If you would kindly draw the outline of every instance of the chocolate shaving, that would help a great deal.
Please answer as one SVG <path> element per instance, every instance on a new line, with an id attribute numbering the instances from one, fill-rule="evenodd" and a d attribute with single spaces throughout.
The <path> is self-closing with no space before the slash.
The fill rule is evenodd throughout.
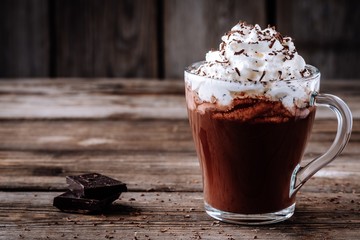
<path id="1" fill-rule="evenodd" d="M 281 74 L 282 76 L 282 71 L 278 71 L 280 80 L 282 78 Z"/>
<path id="2" fill-rule="evenodd" d="M 288 51 L 289 50 L 289 46 L 285 45 L 283 45 L 283 49 Z"/>
<path id="3" fill-rule="evenodd" d="M 243 34 L 243 31 L 239 30 L 231 30 L 233 31 L 229 31 L 228 30 L 227 35 L 230 35 L 234 33 L 238 33 Z"/>
<path id="4" fill-rule="evenodd" d="M 243 49 L 239 51 L 234 53 L 234 55 L 238 55 L 242 54 L 245 50 L 246 49 Z"/>
<path id="5" fill-rule="evenodd" d="M 225 42 L 222 42 L 220 45 L 220 50 L 224 50 L 225 46 Z"/>
<path id="6" fill-rule="evenodd" d="M 235 66 L 235 70 L 239 77 L 240 76 L 241 76 L 239 69 L 236 67 Z"/>
<path id="7" fill-rule="evenodd" d="M 306 73 L 306 69 L 305 69 L 301 71 L 300 72 L 301 76 L 304 77 L 305 75 L 304 74 Z"/>
<path id="8" fill-rule="evenodd" d="M 253 82 L 254 80 L 247 78 L 248 81 Z"/>
<path id="9" fill-rule="evenodd" d="M 283 36 L 278 32 L 277 32 L 274 37 L 280 41 L 282 44 L 283 40 Z"/>
<path id="10" fill-rule="evenodd" d="M 269 48 L 272 48 L 276 40 L 275 39 L 271 41 L 269 45 Z"/>
<path id="11" fill-rule="evenodd" d="M 229 60 L 223 61 L 224 62 L 216 60 L 215 61 L 215 62 L 220 63 L 229 63 Z"/>
<path id="12" fill-rule="evenodd" d="M 266 73 L 266 71 L 263 71 L 263 73 L 260 79 L 258 80 L 261 82 Z"/>

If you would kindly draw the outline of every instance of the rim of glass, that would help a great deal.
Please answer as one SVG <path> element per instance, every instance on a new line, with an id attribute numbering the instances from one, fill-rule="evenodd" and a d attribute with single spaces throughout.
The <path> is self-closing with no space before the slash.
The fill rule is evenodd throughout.
<path id="1" fill-rule="evenodd" d="M 297 81 L 301 80 L 304 81 L 304 80 L 308 81 L 319 78 L 320 77 L 320 73 L 319 69 L 312 65 L 306 63 L 305 68 L 309 70 L 311 74 L 307 77 L 298 78 L 290 79 L 282 79 L 281 81 L 291 82 L 292 81 Z M 192 64 L 185 68 L 185 72 L 190 75 L 202 78 L 204 78 L 218 81 L 222 81 L 221 79 L 211 78 L 205 76 L 201 76 L 194 73 L 191 73 L 191 70 L 198 68 L 201 64 L 205 63 L 207 61 L 199 61 Z"/>

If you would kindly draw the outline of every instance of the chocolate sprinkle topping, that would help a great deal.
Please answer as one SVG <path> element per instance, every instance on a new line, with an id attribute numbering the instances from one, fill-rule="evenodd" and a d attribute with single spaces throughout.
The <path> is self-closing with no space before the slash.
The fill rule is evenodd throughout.
<path id="1" fill-rule="evenodd" d="M 259 78 L 260 83 L 261 81 L 265 75 L 266 73 L 266 71 L 263 71 L 263 73 L 260 79 Z"/>
<path id="2" fill-rule="evenodd" d="M 309 74 L 306 70 L 300 71 L 291 67 L 282 68 L 281 61 L 292 65 L 292 61 L 299 62 L 297 52 L 292 42 L 292 38 L 284 36 L 275 30 L 275 27 L 268 26 L 269 29 L 264 30 L 258 25 L 253 26 L 240 21 L 238 26 L 234 27 L 233 30 L 227 32 L 223 37 L 218 49 L 215 54 L 207 56 L 208 61 L 203 69 L 196 69 L 194 72 L 204 76 L 208 76 L 212 78 L 219 78 L 220 75 L 225 74 L 224 80 L 238 82 L 247 81 L 247 84 L 270 84 L 274 81 L 288 79 L 293 79 L 299 75 L 305 77 Z M 244 66 L 244 70 L 237 65 L 238 60 L 245 61 L 249 61 L 253 66 Z M 258 67 L 264 67 L 259 72 Z M 271 66 L 266 63 L 274 63 Z M 252 36 L 247 38 L 248 33 Z M 212 49 L 210 51 L 216 51 Z"/>
<path id="3" fill-rule="evenodd" d="M 278 32 L 277 32 L 274 37 L 280 41 L 282 44 L 283 40 L 283 36 Z"/>
<path id="4" fill-rule="evenodd" d="M 214 60 L 216 61 L 214 62 L 221 63 L 229 63 L 229 60 L 223 61 Z"/>
<path id="5" fill-rule="evenodd" d="M 243 49 L 239 51 L 234 53 L 234 55 L 238 55 L 242 54 L 245 50 L 246 49 Z"/>
<path id="6" fill-rule="evenodd" d="M 239 69 L 236 67 L 235 66 L 235 70 L 239 77 L 240 76 L 241 76 Z"/>
<path id="7" fill-rule="evenodd" d="M 301 71 L 300 72 L 301 76 L 304 77 L 305 72 L 306 74 L 306 69 L 305 69 Z"/>
<path id="8" fill-rule="evenodd" d="M 269 48 L 272 48 L 276 40 L 275 39 L 271 41 L 269 45 Z"/>

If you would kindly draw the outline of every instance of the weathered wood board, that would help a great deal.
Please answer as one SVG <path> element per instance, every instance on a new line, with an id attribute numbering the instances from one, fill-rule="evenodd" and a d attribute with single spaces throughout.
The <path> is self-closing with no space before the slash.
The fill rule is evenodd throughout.
<path id="1" fill-rule="evenodd" d="M 84 79 L 31 79 L 31 80 L 0 81 L 0 239 L 280 239 L 357 239 L 360 233 L 360 146 L 360 119 L 359 108 L 360 84 L 356 81 L 344 82 L 324 81 L 322 91 L 339 95 L 348 102 L 354 113 L 354 126 L 350 142 L 342 154 L 308 181 L 298 194 L 296 214 L 289 220 L 275 225 L 254 227 L 240 226 L 217 222 L 205 214 L 203 206 L 201 175 L 186 114 L 183 81 L 152 81 L 140 79 L 131 81 L 123 79 L 94 79 L 89 81 Z M 79 174 L 96 171 L 128 183 L 128 190 L 112 207 L 100 215 L 87 215 L 63 213 L 52 206 L 53 198 L 68 188 L 64 176 Z M 336 120 L 330 112 L 319 111 L 304 159 L 304 163 L 326 151 L 335 136 Z"/>

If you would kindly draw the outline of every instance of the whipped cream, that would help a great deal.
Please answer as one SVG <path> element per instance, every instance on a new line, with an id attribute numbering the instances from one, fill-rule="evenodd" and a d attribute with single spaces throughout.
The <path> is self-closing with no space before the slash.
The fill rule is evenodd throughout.
<path id="1" fill-rule="evenodd" d="M 185 73 L 185 81 L 197 94 L 197 98 L 201 101 L 225 106 L 231 104 L 234 98 L 256 97 L 260 96 L 272 101 L 282 101 L 283 105 L 293 114 L 297 108 L 303 108 L 307 106 L 311 92 L 318 90 L 318 81 L 309 81 L 312 79 L 320 77 L 320 74 L 316 68 L 306 64 L 303 58 L 298 54 L 291 37 L 284 37 L 272 27 L 268 27 L 262 30 L 259 25 L 252 26 L 241 22 L 236 25 L 227 33 L 223 37 L 218 50 L 211 50 L 206 55 L 206 61 L 195 64 L 188 69 Z"/>

